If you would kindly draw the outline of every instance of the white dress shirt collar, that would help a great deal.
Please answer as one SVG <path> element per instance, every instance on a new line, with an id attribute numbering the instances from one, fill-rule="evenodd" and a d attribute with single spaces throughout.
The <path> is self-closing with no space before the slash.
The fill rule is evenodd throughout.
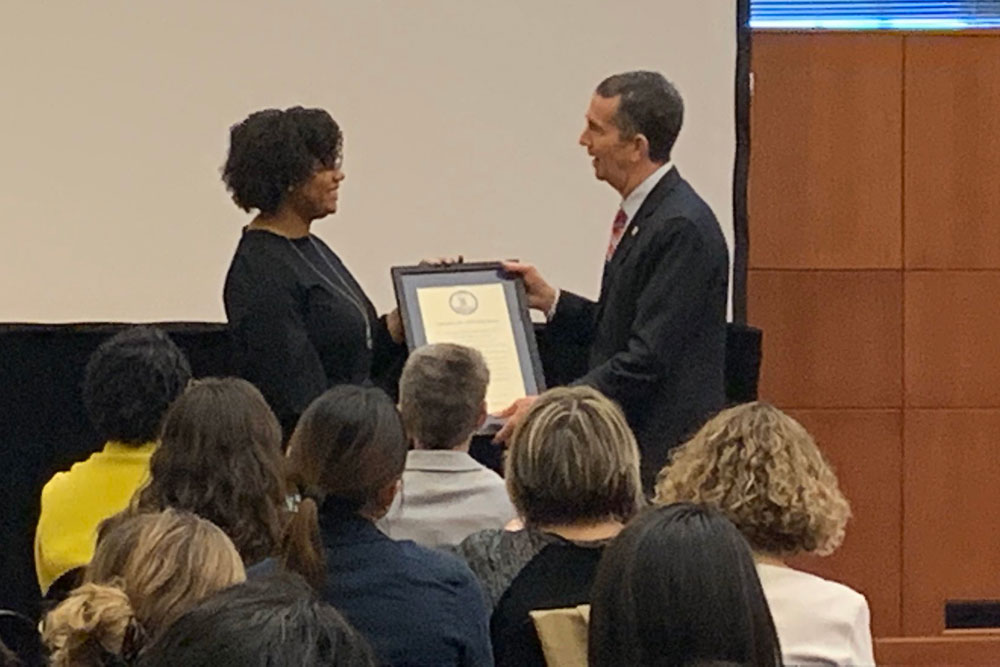
<path id="1" fill-rule="evenodd" d="M 627 217 L 626 225 L 630 224 L 636 214 L 648 195 L 665 175 L 673 166 L 671 161 L 667 161 L 645 179 L 622 201 L 621 208 L 625 213 Z"/>
<path id="2" fill-rule="evenodd" d="M 483 466 L 470 456 L 467 452 L 454 450 L 442 450 L 414 449 L 407 452 L 405 469 L 438 472 L 466 472 L 484 470 Z"/>

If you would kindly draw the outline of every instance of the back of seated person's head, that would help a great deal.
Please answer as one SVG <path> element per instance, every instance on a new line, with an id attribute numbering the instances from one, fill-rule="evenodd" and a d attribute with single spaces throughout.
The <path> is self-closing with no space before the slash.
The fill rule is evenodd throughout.
<path id="1" fill-rule="evenodd" d="M 213 522 L 230 536 L 246 563 L 254 563 L 277 553 L 280 544 L 284 513 L 285 487 L 280 425 L 260 392 L 251 383 L 235 378 L 194 380 L 169 409 L 164 420 L 160 444 L 150 460 L 150 480 L 137 494 L 132 504 L 141 511 L 157 511 L 169 507 L 192 512 Z"/>
<path id="2" fill-rule="evenodd" d="M 399 384 L 399 407 L 404 426 L 408 435 L 420 449 L 450 449 L 466 444 L 474 432 L 486 418 L 485 397 L 490 374 L 481 353 L 471 348 L 454 344 L 442 343 L 423 346 L 411 353 L 403 369 Z"/>
<path id="3" fill-rule="evenodd" d="M 588 645 L 589 664 L 594 667 L 626 665 L 700 665 L 734 663 L 760 666 L 781 664 L 779 643 L 748 544 L 730 522 L 714 508 L 682 503 L 647 510 L 634 519 L 605 550 L 592 590 Z"/>
<path id="4" fill-rule="evenodd" d="M 656 502 L 688 501 L 710 505 L 722 511 L 744 535 L 755 552 L 781 557 L 803 552 L 829 554 L 841 544 L 850 514 L 849 504 L 841 492 L 835 474 L 810 435 L 798 422 L 771 405 L 757 402 L 741 405 L 725 410 L 711 420 L 688 442 L 674 450 L 667 466 L 660 472 L 656 488 Z"/>
<path id="5" fill-rule="evenodd" d="M 512 502 L 527 525 L 550 526 L 609 520 L 626 521 L 645 504 L 642 492 L 637 444 L 620 408 L 595 389 L 585 386 L 554 388 L 541 395 L 515 430 L 506 459 L 505 472 L 507 486 Z"/>
<path id="6" fill-rule="evenodd" d="M 301 574 L 316 587 L 322 586 L 325 577 L 325 558 L 319 536 L 318 515 L 320 507 L 333 512 L 353 513 L 374 521 L 384 515 L 398 490 L 407 455 L 407 441 L 399 414 L 391 399 L 381 389 L 341 384 L 330 389 L 313 401 L 300 417 L 289 443 L 288 461 L 289 479 L 304 495 L 288 524 L 284 554 L 284 566 Z"/>
<path id="7" fill-rule="evenodd" d="M 204 597 L 245 580 L 244 567 L 231 541 L 217 526 L 190 513 L 167 510 L 163 512 L 132 515 L 121 514 L 111 518 L 100 529 L 94 557 L 86 571 L 85 582 L 47 615 L 43 627 L 43 638 L 51 652 L 53 665 L 80 666 L 111 664 L 139 650 L 145 641 L 155 637 L 179 616 Z"/>
<path id="8" fill-rule="evenodd" d="M 44 639 L 51 653 L 50 662 L 55 667 L 85 667 L 124 664 L 131 658 L 141 645 L 143 632 L 126 593 L 120 587 L 87 583 L 76 589 L 45 618 Z"/>
<path id="9" fill-rule="evenodd" d="M 179 664 L 188 667 L 243 667 L 253 665 L 273 667 L 363 667 L 376 664 L 374 656 L 365 639 L 332 607 L 320 601 L 300 577 L 286 573 L 249 581 L 207 598 L 176 621 L 159 639 L 144 652 L 138 664 L 144 667 L 171 667 Z"/>
<path id="10" fill-rule="evenodd" d="M 104 440 L 136 445 L 156 440 L 164 414 L 171 403 L 181 392 L 191 378 L 191 368 L 184 354 L 164 332 L 154 327 L 136 326 L 122 331 L 102 343 L 88 359 L 83 386 L 83 402 L 92 424 Z"/>

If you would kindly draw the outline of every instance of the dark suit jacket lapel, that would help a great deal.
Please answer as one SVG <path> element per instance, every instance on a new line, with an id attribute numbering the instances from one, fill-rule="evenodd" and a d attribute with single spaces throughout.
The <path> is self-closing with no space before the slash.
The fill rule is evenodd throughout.
<path id="1" fill-rule="evenodd" d="M 606 295 L 612 281 L 643 234 L 646 220 L 656 212 L 664 200 L 681 180 L 677 170 L 674 166 L 665 174 L 647 196 L 626 229 L 624 234 L 610 262 L 606 263 L 602 280 L 601 291 L 597 316 L 598 322 L 606 305 Z"/>

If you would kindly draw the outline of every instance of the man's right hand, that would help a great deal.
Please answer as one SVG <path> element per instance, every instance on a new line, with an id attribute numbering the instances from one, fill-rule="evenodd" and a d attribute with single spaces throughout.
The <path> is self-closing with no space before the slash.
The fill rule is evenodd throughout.
<path id="1" fill-rule="evenodd" d="M 549 312 L 554 305 L 557 293 L 555 288 L 548 284 L 533 265 L 512 261 L 505 261 L 502 266 L 508 272 L 520 275 L 524 281 L 529 307 L 538 309 L 545 313 Z"/>

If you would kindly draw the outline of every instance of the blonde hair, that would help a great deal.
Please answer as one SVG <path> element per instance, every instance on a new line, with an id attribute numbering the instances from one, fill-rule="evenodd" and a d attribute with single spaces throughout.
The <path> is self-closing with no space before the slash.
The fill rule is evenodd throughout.
<path id="1" fill-rule="evenodd" d="M 127 596 L 121 587 L 88 583 L 76 589 L 46 617 L 44 628 L 44 640 L 51 653 L 50 664 L 56 667 L 84 667 L 104 664 L 110 656 L 122 656 L 127 633 L 138 633 L 134 612 Z"/>
<path id="2" fill-rule="evenodd" d="M 66 667 L 104 664 L 102 655 L 119 655 L 129 647 L 124 645 L 130 637 L 136 642 L 155 637 L 197 602 L 213 593 L 245 580 L 244 566 L 231 540 L 211 522 L 189 513 L 170 509 L 154 514 L 118 515 L 102 523 L 94 556 L 85 573 L 85 584 L 75 590 L 46 617 L 42 637 L 51 650 L 53 664 Z"/>
<path id="3" fill-rule="evenodd" d="M 843 541 L 846 524 L 851 514 L 849 504 L 839 488 L 836 475 L 810 435 L 798 422 L 769 404 L 754 402 L 724 410 L 703 426 L 693 438 L 672 452 L 669 463 L 658 474 L 655 502 L 662 504 L 687 501 L 714 506 L 722 511 L 744 535 L 755 551 L 777 555 L 807 552 L 825 555 L 834 551 Z"/>
<path id="4" fill-rule="evenodd" d="M 514 432 L 505 467 L 508 492 L 518 512 L 528 525 L 555 525 L 611 519 L 627 520 L 644 505 L 642 492 L 637 443 L 620 408 L 596 390 L 587 386 L 552 389 L 541 395 Z"/>

